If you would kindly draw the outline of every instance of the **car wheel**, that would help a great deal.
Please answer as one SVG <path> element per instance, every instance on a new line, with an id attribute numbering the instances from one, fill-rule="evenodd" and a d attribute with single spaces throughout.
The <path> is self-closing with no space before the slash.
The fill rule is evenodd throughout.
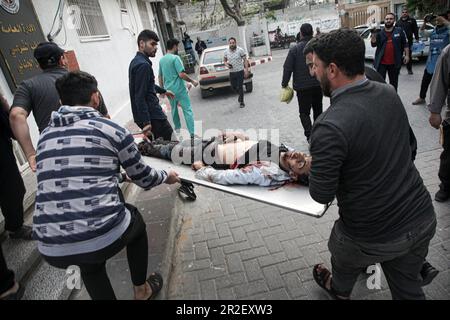
<path id="1" fill-rule="evenodd" d="M 247 93 L 251 93 L 253 90 L 253 83 L 251 82 L 249 82 L 245 84 L 245 89 Z"/>
<path id="2" fill-rule="evenodd" d="M 419 61 L 426 61 L 428 57 L 426 56 L 420 56 L 418 57 Z"/>

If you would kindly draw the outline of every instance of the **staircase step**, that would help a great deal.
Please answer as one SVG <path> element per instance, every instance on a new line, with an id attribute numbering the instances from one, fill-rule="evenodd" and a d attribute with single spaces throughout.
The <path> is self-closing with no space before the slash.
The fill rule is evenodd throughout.
<path id="1" fill-rule="evenodd" d="M 41 256 L 34 241 L 12 240 L 8 238 L 2 243 L 2 247 L 7 264 L 9 269 L 13 270 L 15 272 L 16 280 L 20 281 L 22 282 L 27 275 L 32 272 L 41 259 Z"/>
<path id="2" fill-rule="evenodd" d="M 54 268 L 44 261 L 42 261 L 37 268 L 26 282 L 24 295 L 22 299 L 25 300 L 67 300 L 71 294 L 72 290 L 67 287 L 66 282 L 67 277 L 65 270 Z"/>

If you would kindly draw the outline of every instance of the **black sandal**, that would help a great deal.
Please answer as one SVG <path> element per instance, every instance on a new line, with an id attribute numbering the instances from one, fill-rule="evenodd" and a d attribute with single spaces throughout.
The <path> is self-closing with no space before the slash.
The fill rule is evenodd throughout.
<path id="1" fill-rule="evenodd" d="M 335 300 L 345 300 L 347 299 L 340 298 L 332 286 L 329 290 L 326 286 L 326 284 L 331 276 L 332 275 L 330 271 L 324 267 L 323 267 L 322 271 L 319 272 L 318 270 L 320 266 L 323 266 L 323 264 L 316 264 L 313 269 L 313 275 L 314 279 L 318 285 L 322 288 Z"/>
<path id="2" fill-rule="evenodd" d="M 148 277 L 147 282 L 149 284 L 152 291 L 152 293 L 148 300 L 151 300 L 155 298 L 160 292 L 163 286 L 163 280 L 162 276 L 158 273 L 153 273 Z"/>
<path id="3" fill-rule="evenodd" d="M 182 194 L 186 196 L 189 200 L 194 201 L 195 201 L 197 197 L 194 191 L 194 187 L 192 183 L 185 182 L 181 182 L 181 185 L 178 190 L 180 194 Z"/>

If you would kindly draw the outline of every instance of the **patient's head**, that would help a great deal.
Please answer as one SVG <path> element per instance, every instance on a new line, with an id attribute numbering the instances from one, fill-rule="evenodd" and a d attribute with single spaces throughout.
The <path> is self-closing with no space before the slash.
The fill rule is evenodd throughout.
<path id="1" fill-rule="evenodd" d="M 289 151 L 281 154 L 280 160 L 281 164 L 281 168 L 285 171 L 289 173 L 289 174 L 293 180 L 297 181 L 300 176 L 306 173 L 305 171 L 305 167 L 307 163 L 306 157 L 303 153 L 296 151 Z"/>

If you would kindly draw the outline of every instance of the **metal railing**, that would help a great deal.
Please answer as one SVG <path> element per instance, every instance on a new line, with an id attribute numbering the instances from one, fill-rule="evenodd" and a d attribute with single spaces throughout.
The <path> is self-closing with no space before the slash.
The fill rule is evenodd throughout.
<path id="1" fill-rule="evenodd" d="M 81 41 L 87 41 L 104 40 L 110 38 L 101 8 L 99 4 L 98 0 L 68 0 L 68 5 L 77 7 L 79 10 L 79 21 L 76 21 L 76 30 Z"/>

